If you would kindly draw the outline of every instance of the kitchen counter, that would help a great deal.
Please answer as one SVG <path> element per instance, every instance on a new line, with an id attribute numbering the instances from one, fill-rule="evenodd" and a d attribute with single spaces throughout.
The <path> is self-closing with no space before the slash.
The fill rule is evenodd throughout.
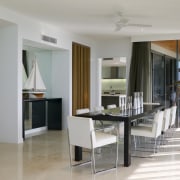
<path id="1" fill-rule="evenodd" d="M 124 94 L 102 94 L 102 96 L 111 96 L 116 97 L 114 96 L 122 97 L 126 97 L 126 95 Z"/>
<path id="2" fill-rule="evenodd" d="M 117 107 L 119 107 L 120 102 L 120 98 L 125 97 L 127 96 L 124 94 L 113 94 L 115 95 L 109 94 L 102 94 L 101 98 L 102 102 L 102 107 L 103 105 L 105 109 L 107 106 L 107 105 L 112 104 L 116 104 Z"/>

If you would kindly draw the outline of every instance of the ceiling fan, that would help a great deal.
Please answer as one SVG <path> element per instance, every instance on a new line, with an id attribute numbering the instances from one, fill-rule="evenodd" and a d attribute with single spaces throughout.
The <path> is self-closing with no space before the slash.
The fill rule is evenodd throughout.
<path id="1" fill-rule="evenodd" d="M 115 17 L 115 31 L 120 31 L 122 28 L 131 26 L 132 27 L 138 27 L 142 28 L 151 27 L 153 26 L 148 24 L 143 24 L 129 23 L 129 19 L 123 16 L 122 13 L 118 13 Z"/>

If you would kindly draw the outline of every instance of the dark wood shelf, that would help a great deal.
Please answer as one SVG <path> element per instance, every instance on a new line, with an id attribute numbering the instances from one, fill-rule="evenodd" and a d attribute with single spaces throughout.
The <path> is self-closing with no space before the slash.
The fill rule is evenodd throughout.
<path id="1" fill-rule="evenodd" d="M 23 137 L 25 140 L 25 121 L 26 117 L 28 120 L 28 114 L 31 113 L 32 119 L 32 129 L 33 129 L 46 126 L 48 127 L 48 130 L 62 130 L 62 98 L 30 98 L 28 99 L 23 99 Z M 29 112 L 29 108 L 30 102 L 32 105 L 32 112 Z"/>

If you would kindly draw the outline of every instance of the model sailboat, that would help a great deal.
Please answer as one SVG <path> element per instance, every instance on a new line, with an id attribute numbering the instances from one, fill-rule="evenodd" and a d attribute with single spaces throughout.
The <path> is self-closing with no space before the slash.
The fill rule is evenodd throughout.
<path id="1" fill-rule="evenodd" d="M 45 92 L 46 88 L 42 79 L 41 76 L 38 66 L 37 62 L 35 61 L 34 61 L 32 70 L 24 85 L 23 92 L 24 93 L 32 94 L 36 96 L 37 97 L 43 97 L 43 96 Z"/>

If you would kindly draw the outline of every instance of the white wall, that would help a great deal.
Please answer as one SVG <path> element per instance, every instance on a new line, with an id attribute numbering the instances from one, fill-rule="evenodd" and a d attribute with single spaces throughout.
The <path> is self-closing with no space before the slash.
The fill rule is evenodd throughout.
<path id="1" fill-rule="evenodd" d="M 127 59 L 127 68 L 126 70 L 128 75 L 129 71 L 129 67 L 131 58 L 132 44 L 131 39 L 129 38 L 118 38 L 120 39 L 116 39 L 108 40 L 110 39 L 98 41 L 97 46 L 97 56 L 98 58 L 117 57 L 126 57 Z"/>
<path id="2" fill-rule="evenodd" d="M 72 77 L 71 68 L 71 62 L 69 56 L 69 51 L 61 50 L 63 51 L 53 51 L 52 56 L 52 97 L 62 97 L 62 127 L 64 130 L 67 126 L 67 123 L 66 118 L 72 111 L 72 102 L 71 93 L 72 95 L 71 89 L 72 85 L 71 81 Z"/>
<path id="3" fill-rule="evenodd" d="M 57 51 L 53 50 L 52 57 L 52 86 L 51 93 L 53 97 L 63 97 L 63 128 L 66 128 L 66 119 L 67 115 L 71 115 L 72 109 L 72 76 L 71 72 L 72 68 L 72 42 L 77 42 L 89 46 L 91 50 L 91 108 L 99 103 L 97 99 L 99 95 L 97 91 L 98 82 L 98 71 L 97 60 L 99 57 L 120 56 L 125 56 L 130 60 L 131 48 L 131 44 L 130 39 L 126 38 L 117 40 L 102 40 L 98 42 L 86 37 L 76 35 L 69 32 L 64 32 L 61 28 L 39 22 L 37 20 L 23 16 L 22 15 L 4 8 L 0 7 L 0 19 L 4 19 L 17 24 L 16 35 L 13 31 L 11 35 L 14 38 L 12 43 L 8 44 L 5 46 L 0 48 L 2 51 L 6 52 L 9 48 L 13 46 L 12 53 L 9 53 L 8 61 L 5 61 L 6 66 L 9 64 L 13 65 L 12 71 L 13 75 L 13 79 L 5 78 L 11 82 L 9 86 L 4 78 L 1 84 L 5 86 L 6 92 L 8 94 L 12 94 L 10 95 L 11 99 L 7 101 L 9 95 L 4 96 L 2 104 L 9 103 L 4 107 L 8 107 L 11 113 L 9 114 L 4 113 L 0 115 L 0 119 L 2 119 L 2 124 L 7 121 L 6 127 L 4 129 L 4 134 L 7 129 L 13 132 L 7 136 L 12 142 L 22 142 L 22 101 L 21 97 L 22 85 L 22 67 L 21 63 L 22 59 L 22 44 L 26 41 L 31 41 L 36 44 L 41 44 L 45 45 L 51 49 L 57 49 Z M 57 38 L 57 44 L 55 45 L 51 43 L 44 42 L 40 39 L 42 34 L 48 35 Z M 4 72 L 4 76 L 8 72 L 6 67 L 6 72 Z M 62 51 L 59 49 L 64 49 L 67 51 Z M 7 86 L 11 87 L 7 90 Z M 17 89 L 11 93 L 13 89 Z M 3 34 L 1 32 L 1 37 Z M 11 105 L 9 106 L 10 101 Z"/>
<path id="4" fill-rule="evenodd" d="M 1 65 L 0 66 L 0 85 L 1 83 L 0 97 L 1 101 L 0 102 L 0 142 L 17 143 L 22 142 L 22 122 L 20 127 L 18 124 L 19 123 L 19 119 L 22 119 L 22 114 L 21 110 L 22 108 L 22 104 L 18 96 L 19 92 L 18 90 L 21 88 L 22 80 L 17 80 L 20 78 L 20 74 L 22 74 L 22 70 L 20 60 L 19 62 L 18 47 L 19 47 L 18 40 L 18 29 L 16 25 L 11 25 L 9 26 L 0 28 L 0 52 L 1 56 L 0 61 Z"/>
<path id="5" fill-rule="evenodd" d="M 116 57 L 126 57 L 127 59 L 126 72 L 127 80 L 128 78 L 130 64 L 132 47 L 132 43 L 130 38 L 120 38 L 118 39 L 107 39 L 99 40 L 96 45 L 96 55 L 99 60 L 99 61 L 96 60 L 95 66 L 99 68 L 97 68 L 97 73 L 96 84 L 100 84 L 101 82 L 101 69 L 102 68 L 98 67 L 102 65 L 101 60 L 101 58 Z M 93 106 L 95 106 L 101 104 L 101 98 L 98 97 L 101 97 L 101 93 L 100 89 L 101 89 L 98 85 L 98 92 L 96 95 L 96 102 L 94 102 Z M 126 84 L 127 85 L 128 83 L 128 79 Z M 126 88 L 127 90 L 127 87 Z"/>
<path id="6" fill-rule="evenodd" d="M 120 38 L 118 39 L 109 39 L 99 40 L 97 43 L 97 56 L 100 57 L 127 57 L 127 59 L 128 61 L 130 57 L 131 47 L 131 39 L 129 38 Z"/>
<path id="7" fill-rule="evenodd" d="M 71 53 L 72 46 L 72 42 L 77 42 L 91 47 L 91 60 L 94 64 L 95 60 L 97 59 L 95 55 L 94 41 L 86 37 L 76 35 L 72 33 L 63 31 L 60 27 L 56 27 L 52 25 L 40 22 L 35 19 L 27 17 L 2 7 L 0 7 L 0 19 L 11 22 L 17 24 L 18 30 L 18 37 L 17 41 L 20 45 L 15 47 L 19 49 L 13 49 L 17 52 L 17 58 L 14 57 L 15 60 L 22 60 L 22 51 L 24 42 L 34 42 L 31 44 L 37 44 L 37 46 L 42 45 L 47 47 L 50 49 L 66 49 L 69 54 L 67 55 L 62 54 L 61 57 L 63 56 L 66 58 L 62 60 L 56 60 L 59 59 L 54 57 L 57 56 L 53 53 L 52 57 L 54 64 L 52 64 L 52 72 L 57 72 L 52 75 L 53 82 L 52 87 L 52 96 L 57 96 L 63 98 L 63 127 L 66 127 L 66 117 L 71 114 L 72 110 L 71 111 L 72 102 L 71 98 L 72 94 L 72 88 L 71 84 L 72 84 L 71 70 L 72 52 Z M 21 100 L 22 85 L 20 87 L 19 84 L 22 84 L 22 65 L 19 62 L 14 69 L 14 71 L 20 71 L 18 78 L 18 88 L 17 85 L 17 80 L 13 82 L 11 90 L 16 88 L 18 99 L 16 99 L 16 106 L 10 107 L 15 111 L 10 111 L 15 120 L 16 127 L 17 125 L 19 130 L 11 128 L 16 132 L 21 135 L 21 137 L 17 137 L 19 142 L 22 138 L 22 99 Z M 91 75 L 92 75 L 91 80 L 91 101 L 93 103 L 96 91 L 96 86 L 93 80 L 94 76 L 94 68 L 92 68 Z M 48 43 L 41 40 L 41 36 L 42 34 L 57 38 L 57 44 Z M 6 45 L 5 49 L 9 48 Z M 60 68 L 57 68 L 58 66 L 59 63 Z M 6 119 L 9 117 L 7 116 L 4 118 Z M 13 96 L 15 99 L 17 97 Z"/>
<path id="8" fill-rule="evenodd" d="M 4 8 L 0 7 L 0 18 L 17 24 L 17 35 L 11 32 L 14 39 L 18 39 L 18 45 L 15 46 L 15 41 L 9 45 L 5 46 L 0 50 L 2 51 L 6 49 L 5 53 L 9 47 L 14 46 L 13 51 L 15 53 L 10 53 L 14 60 L 14 66 L 11 73 L 14 73 L 13 77 L 15 81 L 12 82 L 9 92 L 16 89 L 14 93 L 7 93 L 12 95 L 11 100 L 10 110 L 11 114 L 8 115 L 3 113 L 2 117 L 0 114 L 0 119 L 3 119 L 1 128 L 7 130 L 8 124 L 3 125 L 4 121 L 11 122 L 12 115 L 14 124 L 9 125 L 11 130 L 15 134 L 9 134 L 10 138 L 12 138 L 12 142 L 20 142 L 22 139 L 22 97 L 21 93 L 22 87 L 22 69 L 21 60 L 23 45 L 24 42 L 34 42 L 31 44 L 43 45 L 52 50 L 53 48 L 52 57 L 52 87 L 51 91 L 52 97 L 63 97 L 63 128 L 66 128 L 66 119 L 67 115 L 71 115 L 72 109 L 72 69 L 71 65 L 72 55 L 72 42 L 77 42 L 89 46 L 91 49 L 91 97 L 90 104 L 91 108 L 97 105 L 99 102 L 98 98 L 99 96 L 97 88 L 99 81 L 99 76 L 98 72 L 100 71 L 97 65 L 99 57 L 124 56 L 129 60 L 131 52 L 131 42 L 129 38 L 127 38 L 116 40 L 97 40 L 95 41 L 86 37 L 76 35 L 69 32 L 64 32 L 61 28 L 53 26 L 49 24 L 45 24 L 34 19 L 23 16 L 22 15 Z M 48 43 L 41 40 L 41 35 L 43 34 L 48 35 L 57 38 L 57 44 Z M 7 85 L 6 79 L 2 79 L 2 85 Z M 2 98 L 8 99 L 9 95 L 7 95 Z M 64 49 L 66 51 L 61 51 L 60 49 Z M 55 48 L 58 51 L 54 51 Z M 7 135 L 3 132 L 5 136 Z"/>

